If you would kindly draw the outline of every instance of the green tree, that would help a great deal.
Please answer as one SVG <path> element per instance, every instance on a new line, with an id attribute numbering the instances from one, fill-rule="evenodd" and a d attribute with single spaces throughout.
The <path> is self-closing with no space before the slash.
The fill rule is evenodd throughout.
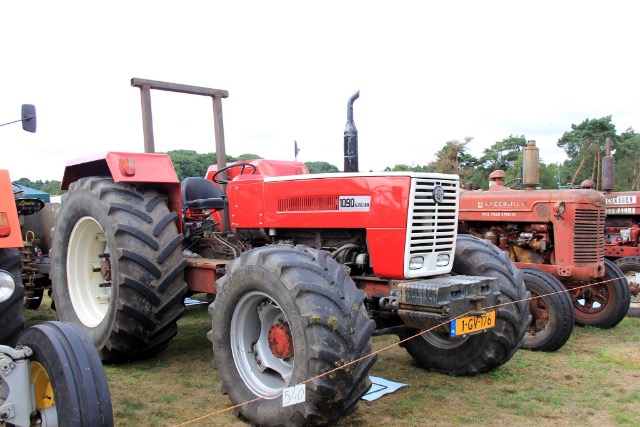
<path id="1" fill-rule="evenodd" d="M 466 152 L 466 147 L 473 139 L 473 137 L 465 137 L 464 141 L 454 140 L 447 141 L 444 147 L 439 151 L 435 153 L 436 160 L 428 164 L 427 167 L 432 168 L 433 172 L 441 173 L 456 174 L 460 176 L 461 183 L 464 184 L 471 177 L 473 168 L 477 165 L 478 161 L 476 158 Z"/>
<path id="2" fill-rule="evenodd" d="M 573 124 L 570 126 L 572 130 L 564 133 L 557 143 L 558 147 L 562 148 L 570 159 L 564 165 L 575 171 L 570 184 L 579 184 L 582 179 L 593 179 L 598 185 L 599 181 L 601 159 L 604 154 L 605 143 L 606 137 L 615 137 L 615 126 L 611 121 L 611 116 L 607 116 L 599 119 L 586 119 L 581 123 L 577 125 Z"/>
<path id="3" fill-rule="evenodd" d="M 526 141 L 524 135 L 517 136 L 511 135 L 508 137 L 495 143 L 489 148 L 485 149 L 482 156 L 478 161 L 483 167 L 492 171 L 495 170 L 501 170 L 505 171 L 514 165 L 518 158 L 520 152 L 526 145 Z"/>
<path id="4" fill-rule="evenodd" d="M 406 164 L 396 164 L 393 168 L 387 167 L 383 171 L 401 171 L 422 172 L 434 172 L 434 167 L 427 165 L 414 165 L 410 166 Z"/>
<path id="5" fill-rule="evenodd" d="M 305 162 L 305 163 L 309 170 L 310 174 L 327 173 L 331 173 L 340 172 L 337 167 L 324 161 L 317 161 L 313 162 Z"/>
<path id="6" fill-rule="evenodd" d="M 615 190 L 618 191 L 640 190 L 640 134 L 636 133 L 631 127 L 619 135 L 614 142 L 615 156 Z"/>
<path id="7" fill-rule="evenodd" d="M 242 161 L 258 159 L 262 159 L 262 157 L 256 154 L 246 153 L 248 154 L 243 154 L 237 157 L 236 160 L 237 161 Z"/>

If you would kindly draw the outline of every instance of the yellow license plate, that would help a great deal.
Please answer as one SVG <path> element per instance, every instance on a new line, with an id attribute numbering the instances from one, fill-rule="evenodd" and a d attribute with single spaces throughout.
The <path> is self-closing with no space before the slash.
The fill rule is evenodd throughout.
<path id="1" fill-rule="evenodd" d="M 496 311 L 490 311 L 485 314 L 477 316 L 467 316 L 451 320 L 450 337 L 469 334 L 495 327 L 496 320 Z"/>

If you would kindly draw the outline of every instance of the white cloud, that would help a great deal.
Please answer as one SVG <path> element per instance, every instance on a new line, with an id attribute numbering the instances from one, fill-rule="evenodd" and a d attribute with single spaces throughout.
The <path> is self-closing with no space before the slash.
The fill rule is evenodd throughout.
<path id="1" fill-rule="evenodd" d="M 38 133 L 28 135 L 17 124 L 0 128 L 0 141 L 3 151 L 0 167 L 9 169 L 12 178 L 60 179 L 66 160 L 104 150 L 143 151 L 139 90 L 128 85 L 132 76 L 229 90 L 230 98 L 223 100 L 227 154 L 237 155 L 250 152 L 278 159 L 293 159 L 293 140 L 301 146 L 300 161 L 325 160 L 342 168 L 342 134 L 346 120 L 346 101 L 357 89 L 362 92 L 353 112 L 359 132 L 360 170 L 378 170 L 400 163 L 426 164 L 447 140 L 475 136 L 470 152 L 476 156 L 493 143 L 513 134 L 537 140 L 545 162 L 563 161 L 565 155 L 555 144 L 564 131 L 585 119 L 611 115 L 619 133 L 630 126 L 640 129 L 640 84 L 636 75 L 636 21 L 640 7 L 634 2 L 432 2 L 186 2 L 148 1 L 103 3 L 30 1 L 3 5 L 0 35 L 3 41 L 3 77 L 0 83 L 0 122 L 17 119 L 21 103 L 35 103 L 38 110 Z M 156 150 L 194 149 L 200 152 L 214 151 L 211 105 L 209 98 L 152 92 Z"/>

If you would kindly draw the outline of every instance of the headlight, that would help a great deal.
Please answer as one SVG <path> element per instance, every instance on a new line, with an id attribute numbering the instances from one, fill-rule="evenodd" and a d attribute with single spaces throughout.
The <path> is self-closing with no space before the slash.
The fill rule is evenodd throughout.
<path id="1" fill-rule="evenodd" d="M 13 295 L 15 291 L 16 286 L 15 285 L 15 281 L 12 275 L 4 270 L 0 270 L 0 303 L 4 302 L 10 299 Z"/>
<path id="2" fill-rule="evenodd" d="M 450 258 L 448 254 L 439 254 L 437 258 L 436 265 L 438 267 L 443 267 L 448 265 L 450 261 Z"/>
<path id="3" fill-rule="evenodd" d="M 553 209 L 554 213 L 558 215 L 562 215 L 565 211 L 566 205 L 565 207 L 565 202 L 561 201 L 562 202 L 557 202 L 553 205 Z"/>
<path id="4" fill-rule="evenodd" d="M 416 256 L 418 257 L 412 257 L 410 260 L 409 269 L 413 270 L 417 270 L 422 268 L 424 264 L 424 257 L 420 256 Z"/>

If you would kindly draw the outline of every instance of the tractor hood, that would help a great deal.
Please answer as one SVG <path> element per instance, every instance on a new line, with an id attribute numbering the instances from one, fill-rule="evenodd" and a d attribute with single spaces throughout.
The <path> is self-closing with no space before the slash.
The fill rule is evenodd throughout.
<path id="1" fill-rule="evenodd" d="M 539 190 L 533 191 L 513 190 L 497 185 L 495 185 L 486 191 L 478 190 L 461 190 L 460 197 L 460 211 L 459 216 L 461 220 L 483 220 L 500 218 L 509 221 L 541 221 L 546 222 L 555 214 L 563 202 L 566 208 L 571 205 L 588 205 L 598 207 L 603 207 L 605 203 L 605 197 L 595 190 L 585 189 L 561 190 Z"/>

